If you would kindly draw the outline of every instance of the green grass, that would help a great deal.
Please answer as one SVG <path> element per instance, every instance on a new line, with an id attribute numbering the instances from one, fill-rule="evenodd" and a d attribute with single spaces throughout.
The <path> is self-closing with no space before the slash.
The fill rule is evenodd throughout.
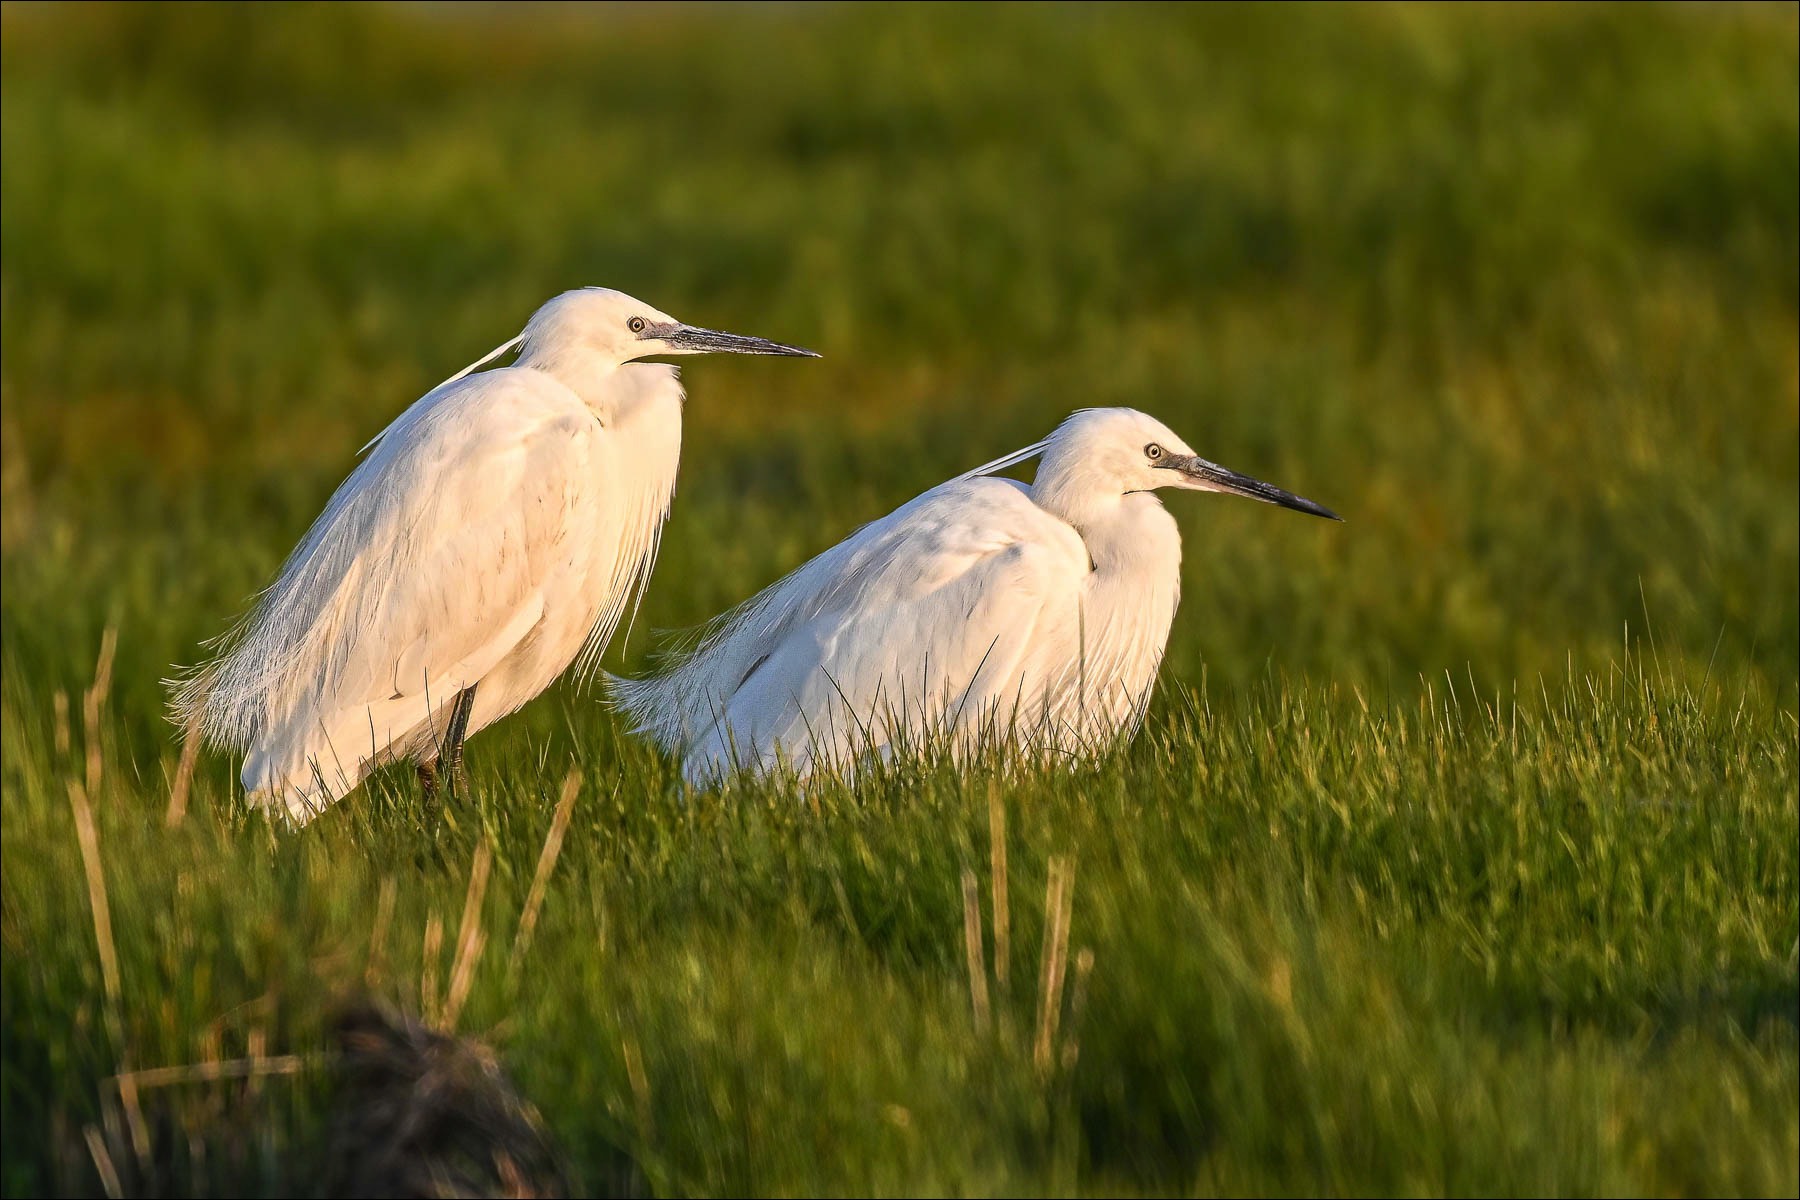
<path id="1" fill-rule="evenodd" d="M 676 1194 L 855 1192 L 1793 1193 L 1800 1188 L 1800 598 L 1800 22 L 1793 7 L 618 8 L 500 20 L 403 8 L 27 7 L 0 16 L 0 433 L 3 1055 L 0 1181 L 8 1195 L 101 1188 L 83 1131 L 93 1125 L 130 1184 L 199 1193 L 319 1187 L 318 1134 L 333 1101 L 321 1073 L 145 1090 L 153 1171 L 134 1163 L 107 1078 L 120 1070 L 322 1049 L 333 1008 L 364 988 L 429 1016 L 450 972 L 473 861 L 494 856 L 463 1029 L 491 1041 L 584 1182 Z M 474 797 L 433 815 L 405 776 L 387 775 L 297 837 L 245 814 L 224 758 L 203 757 L 184 824 L 163 828 L 178 751 L 160 686 L 265 583 L 368 438 L 423 389 L 513 332 L 543 297 L 589 281 L 620 287 L 692 321 L 814 345 L 825 360 L 695 363 L 681 489 L 643 615 L 608 663 L 641 666 L 654 629 L 701 621 L 920 489 L 1040 435 L 1075 406 L 1128 403 L 1158 415 L 1207 455 L 1330 504 L 1343 527 L 1215 498 L 1173 497 L 1186 538 L 1185 598 L 1144 734 L 1089 772 L 1044 775 L 906 761 L 852 789 L 742 786 L 696 796 L 588 693 L 561 688 L 471 744 Z M 993 967 L 993 810 L 1004 812 L 1011 942 L 991 1029 L 973 1019 L 961 888 L 973 872 Z M 1064 996 L 1047 1064 L 1035 1060 L 1051 863 L 1072 866 Z M 563 779 L 585 778 L 533 941 L 510 968 L 515 931 Z M 120 981 L 109 1000 L 68 791 L 90 790 Z M 106 629 L 118 630 L 110 690 L 88 729 L 83 702 Z"/>

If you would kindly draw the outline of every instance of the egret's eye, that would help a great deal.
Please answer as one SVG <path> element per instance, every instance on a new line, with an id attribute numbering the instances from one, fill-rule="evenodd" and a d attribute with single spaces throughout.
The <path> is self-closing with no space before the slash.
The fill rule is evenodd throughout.
<path id="1" fill-rule="evenodd" d="M 1153 462 L 1160 459 L 1164 453 L 1163 447 L 1156 443 L 1150 443 L 1145 447 L 1144 452 L 1148 458 Z"/>
<path id="2" fill-rule="evenodd" d="M 628 320 L 627 325 L 629 330 L 634 333 L 642 333 L 646 326 L 645 320 L 640 316 L 633 316 Z"/>

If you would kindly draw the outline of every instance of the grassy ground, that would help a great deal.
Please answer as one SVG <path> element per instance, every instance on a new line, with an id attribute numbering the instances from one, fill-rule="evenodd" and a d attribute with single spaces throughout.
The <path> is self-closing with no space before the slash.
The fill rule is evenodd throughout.
<path id="1" fill-rule="evenodd" d="M 3 427 L 3 1185 L 8 1194 L 103 1187 L 92 1145 L 129 1188 L 199 1193 L 325 1186 L 317 1139 L 335 1100 L 319 1057 L 333 1009 L 363 990 L 492 1042 L 587 1186 L 657 1191 L 1791 1193 L 1800 1187 L 1800 770 L 1796 747 L 1800 462 L 1800 79 L 1795 8 L 612 8 L 490 20 L 411 8 L 26 8 L 4 12 L 0 255 Z M 1090 773 L 1011 778 L 908 761 L 855 790 L 690 793 L 589 694 L 561 689 L 472 743 L 473 798 L 429 814 L 406 777 L 385 777 L 300 836 L 279 836 L 241 810 L 229 761 L 202 758 L 182 823 L 164 827 L 178 752 L 159 686 L 265 582 L 369 437 L 425 387 L 512 333 L 541 298 L 587 281 L 618 286 L 690 320 L 814 345 L 824 361 L 696 363 L 681 491 L 642 619 L 610 663 L 641 663 L 653 628 L 702 620 L 926 485 L 1038 436 L 1077 405 L 1127 403 L 1157 414 L 1208 455 L 1338 508 L 1344 527 L 1214 498 L 1174 497 L 1187 539 L 1185 600 L 1145 734 Z M 116 1071 L 298 1054 L 298 1074 L 117 1092 Z M 558 797 L 577 768 L 572 817 L 528 943 L 517 937 Z M 983 990 L 967 965 L 965 879 L 980 922 Z M 117 630 L 106 687 L 93 688 L 106 630 Z"/>

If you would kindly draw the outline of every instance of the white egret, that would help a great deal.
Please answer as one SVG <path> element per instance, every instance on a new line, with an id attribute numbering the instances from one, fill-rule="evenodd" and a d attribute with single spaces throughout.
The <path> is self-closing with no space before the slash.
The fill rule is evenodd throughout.
<path id="1" fill-rule="evenodd" d="M 564 293 L 543 305 L 516 337 L 416 401 L 374 440 L 222 654 L 176 687 L 175 717 L 210 740 L 245 750 L 242 783 L 252 801 L 304 823 L 386 761 L 414 758 L 430 790 L 441 767 L 458 779 L 463 740 L 539 695 L 580 656 L 591 665 L 647 582 L 676 480 L 684 393 L 675 367 L 638 358 L 718 352 L 817 357 L 805 349 L 689 326 L 621 292 L 593 287 Z M 521 352 L 510 367 L 470 374 L 516 345 Z"/>
<path id="2" fill-rule="evenodd" d="M 945 735 L 958 752 L 999 741 L 1039 754 L 1083 755 L 1136 726 L 1148 700 L 1177 607 L 1181 545 L 1176 524 L 1153 492 L 1164 487 L 1234 493 L 1335 520 L 1337 515 L 1315 503 L 1202 459 L 1163 424 L 1135 409 L 1080 410 L 1044 441 L 934 488 L 810 561 L 718 621 L 685 658 L 646 679 L 611 681 L 614 696 L 645 734 L 680 756 L 689 781 L 708 784 L 734 768 L 765 774 L 786 765 L 802 776 L 821 766 L 852 769 L 866 757 Z M 982 475 L 1042 453 L 1034 484 Z"/>

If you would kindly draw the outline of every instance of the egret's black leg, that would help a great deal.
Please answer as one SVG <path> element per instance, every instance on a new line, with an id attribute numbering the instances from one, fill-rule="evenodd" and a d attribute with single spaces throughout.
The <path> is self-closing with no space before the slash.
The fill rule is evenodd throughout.
<path id="1" fill-rule="evenodd" d="M 435 801 L 438 792 L 439 782 L 436 759 L 419 761 L 416 768 L 424 799 L 428 803 Z"/>
<path id="2" fill-rule="evenodd" d="M 452 706 L 440 759 L 451 788 L 459 795 L 467 789 L 462 753 L 474 702 L 477 685 L 472 684 L 458 694 Z"/>

